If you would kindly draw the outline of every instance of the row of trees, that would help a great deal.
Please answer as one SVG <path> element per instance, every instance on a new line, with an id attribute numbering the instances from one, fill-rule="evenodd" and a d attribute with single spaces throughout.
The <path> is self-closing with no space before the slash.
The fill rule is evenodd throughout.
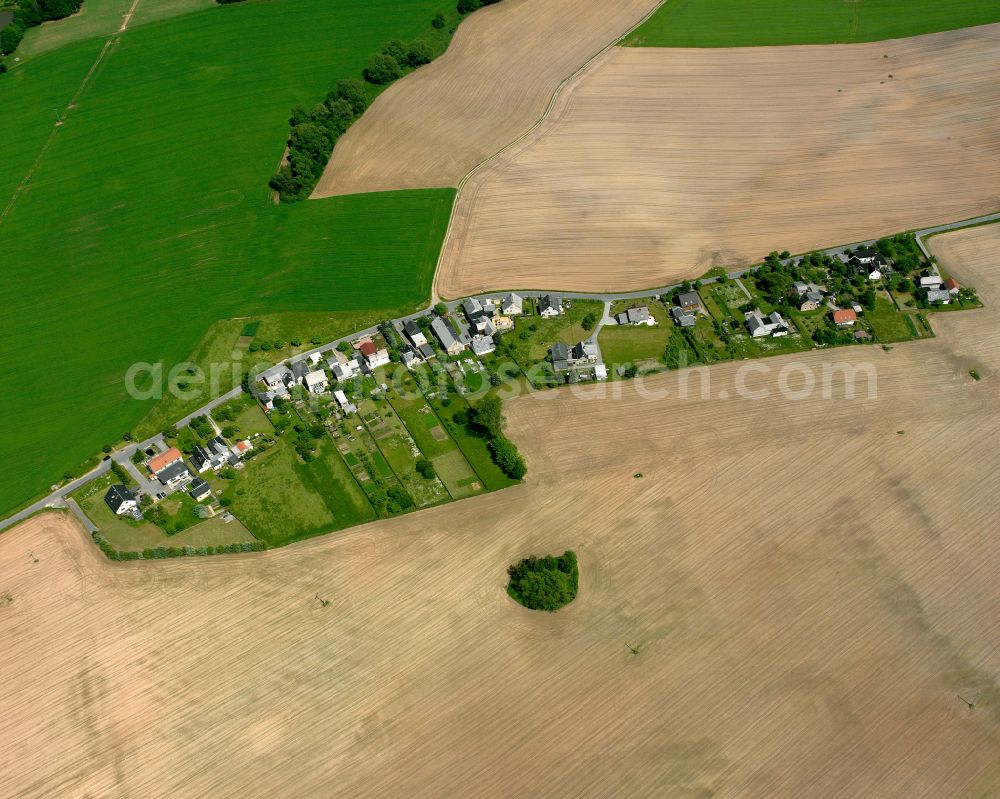
<path id="1" fill-rule="evenodd" d="M 290 119 L 291 130 L 287 143 L 288 150 L 287 161 L 271 179 L 270 185 L 286 203 L 307 198 L 320 177 L 336 141 L 364 111 L 368 104 L 368 92 L 360 79 L 340 80 L 335 89 L 329 93 L 324 101 L 309 109 L 301 105 L 293 109 Z"/>
<path id="2" fill-rule="evenodd" d="M 527 470 L 525 462 L 514 443 L 505 436 L 503 430 L 505 422 L 502 412 L 502 403 L 497 395 L 490 393 L 472 408 L 470 422 L 487 440 L 491 456 L 499 468 L 507 475 L 515 479 L 523 479 Z"/>
<path id="3" fill-rule="evenodd" d="M 262 541 L 245 542 L 226 545 L 192 547 L 194 546 L 172 547 L 162 547 L 147 548 L 141 551 L 131 550 L 118 550 L 97 531 L 92 533 L 93 541 L 109 559 L 119 561 L 147 559 L 159 559 L 190 556 L 207 556 L 219 554 L 230 554 L 243 552 L 262 551 L 268 548 L 267 544 Z"/>
<path id="4" fill-rule="evenodd" d="M 364 111 L 376 91 L 369 87 L 381 87 L 393 82 L 408 72 L 430 62 L 437 53 L 432 40 L 421 38 L 408 43 L 395 39 L 386 44 L 381 51 L 370 56 L 362 71 L 363 81 L 355 79 L 341 80 L 322 102 L 310 109 L 300 105 L 293 109 L 290 121 L 291 129 L 287 143 L 288 151 L 287 161 L 271 179 L 269 185 L 278 192 L 282 202 L 293 202 L 307 198 L 317 183 L 338 139 Z M 457 10 L 463 15 L 500 0 L 459 0 Z M 431 23 L 433 29 L 440 30 L 448 23 L 443 13 L 437 13 Z M 216 0 L 234 2 L 239 0 Z"/>
<path id="5" fill-rule="evenodd" d="M 39 25 L 43 22 L 65 18 L 78 11 L 82 5 L 83 0 L 20 0 L 19 6 L 15 12 L 11 21 L 0 33 L 0 54 L 6 55 L 12 53 L 19 45 L 27 29 Z"/>

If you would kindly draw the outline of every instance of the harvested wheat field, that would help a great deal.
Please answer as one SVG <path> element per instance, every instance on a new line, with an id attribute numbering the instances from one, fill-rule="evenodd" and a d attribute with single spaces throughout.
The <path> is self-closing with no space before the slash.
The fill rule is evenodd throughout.
<path id="1" fill-rule="evenodd" d="M 619 38 L 659 5 L 658 0 L 505 0 L 480 10 L 461 23 L 446 54 L 390 86 L 338 142 L 312 197 L 318 197 L 397 189 L 456 186 L 471 169 L 528 130 L 541 117 L 558 85 L 607 45 Z"/>
<path id="2" fill-rule="evenodd" d="M 612 384 L 622 398 L 590 401 L 555 391 L 509 403 L 511 434 L 527 452 L 531 481 L 517 488 L 258 555 L 122 564 L 108 563 L 65 516 L 46 514 L 0 536 L 0 637 L 5 733 L 0 740 L 0 796 L 761 796 L 986 796 L 1000 793 L 1000 537 L 999 503 L 1000 225 L 935 239 L 947 268 L 979 287 L 988 310 L 935 317 L 940 337 L 883 351 L 872 346 L 807 355 L 800 362 L 817 370 L 832 360 L 877 368 L 877 398 L 790 400 L 777 395 L 786 358 L 757 363 L 747 387 L 772 391 L 770 400 L 676 399 L 684 375 L 698 388 L 693 370 L 650 380 L 648 389 L 672 391 L 667 399 L 643 399 L 636 384 Z M 504 595 L 504 566 L 528 553 L 561 552 L 569 546 L 581 558 L 581 595 L 559 614 L 540 614 L 518 607 Z M 738 364 L 711 369 L 711 396 L 735 387 Z"/>
<path id="3" fill-rule="evenodd" d="M 775 248 L 801 252 L 995 211 L 1000 203 L 1000 24 L 959 31 L 872 44 L 714 49 L 613 48 L 563 91 L 545 122 L 521 142 L 475 172 L 461 189 L 436 279 L 439 293 L 451 297 L 497 288 L 551 288 L 596 291 L 651 287 L 702 274 L 713 266 L 740 266 L 759 259 Z"/>

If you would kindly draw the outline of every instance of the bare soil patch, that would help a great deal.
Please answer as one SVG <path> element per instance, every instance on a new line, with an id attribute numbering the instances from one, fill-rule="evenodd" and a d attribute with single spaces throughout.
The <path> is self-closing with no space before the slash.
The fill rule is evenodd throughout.
<path id="1" fill-rule="evenodd" d="M 957 279 L 979 285 L 985 310 L 934 316 L 939 338 L 883 350 L 871 347 L 807 354 L 795 361 L 818 370 L 832 361 L 877 368 L 876 399 L 782 398 L 779 371 L 794 361 L 774 358 L 747 379 L 748 388 L 772 392 L 767 400 L 718 399 L 735 385 L 738 363 L 711 368 L 711 399 L 701 400 L 696 371 L 660 375 L 647 385 L 670 396 L 644 399 L 634 384 L 612 383 L 621 399 L 586 400 L 553 391 L 510 403 L 511 432 L 531 464 L 530 482 L 516 488 L 256 555 L 120 564 L 107 563 L 70 518 L 42 515 L 0 537 L 0 636 L 6 733 L 0 738 L 0 795 L 30 797 L 63 795 L 198 796 L 761 796 L 991 796 L 1000 791 L 1000 659 L 1000 547 L 998 371 L 1000 360 L 1000 225 L 934 238 L 934 250 Z M 580 557 L 580 593 L 572 604 L 553 615 L 519 608 L 505 593 L 506 566 L 528 554 L 568 549 Z M 978 383 L 968 377 L 970 358 L 984 376 Z M 686 379 L 692 398 L 678 396 Z"/>
<path id="2" fill-rule="evenodd" d="M 542 114 L 559 84 L 601 49 L 625 33 L 658 5 L 660 0 L 507 0 L 477 11 L 460 25 L 446 54 L 389 87 L 339 141 L 312 196 L 316 198 L 355 193 L 411 188 L 454 187 L 472 168 L 526 131 Z"/>
<path id="3" fill-rule="evenodd" d="M 459 191 L 450 235 L 440 259 L 436 288 L 444 297 L 500 288 L 553 288 L 600 291 L 650 287 L 702 274 L 713 266 L 737 267 L 758 260 L 775 248 L 801 252 L 996 210 L 1000 199 L 1000 24 L 908 39 L 866 44 L 718 49 L 613 48 L 563 90 L 548 118 L 524 140 L 475 172 Z"/>

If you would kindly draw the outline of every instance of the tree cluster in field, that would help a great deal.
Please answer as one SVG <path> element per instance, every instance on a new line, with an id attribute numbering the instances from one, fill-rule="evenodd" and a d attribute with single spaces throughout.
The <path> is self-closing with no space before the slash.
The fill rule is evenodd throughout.
<path id="1" fill-rule="evenodd" d="M 567 550 L 562 556 L 556 557 L 549 556 L 540 558 L 530 557 L 510 566 L 507 571 L 510 579 L 507 589 L 509 595 L 519 603 L 529 609 L 555 611 L 572 601 L 576 596 L 578 589 L 578 564 L 574 551 Z"/>
<path id="2" fill-rule="evenodd" d="M 489 449 L 495 463 L 508 476 L 518 480 L 524 477 L 527 470 L 525 462 L 514 443 L 503 434 L 505 422 L 502 411 L 502 403 L 497 395 L 490 393 L 472 408 L 469 423 L 487 439 Z"/>
<path id="3" fill-rule="evenodd" d="M 18 47 L 27 29 L 41 24 L 42 22 L 61 19 L 71 15 L 80 9 L 83 0 L 21 0 L 18 7 L 14 12 L 12 20 L 0 33 L 0 54 L 6 55 L 11 53 Z"/>
<path id="4" fill-rule="evenodd" d="M 119 561 L 160 559 L 191 556 L 204 556 L 245 552 L 262 551 L 268 549 L 267 543 L 261 541 L 245 542 L 226 545 L 192 547 L 194 546 L 147 548 L 141 551 L 131 550 L 118 550 L 97 531 L 92 533 L 93 541 L 109 559 Z"/>

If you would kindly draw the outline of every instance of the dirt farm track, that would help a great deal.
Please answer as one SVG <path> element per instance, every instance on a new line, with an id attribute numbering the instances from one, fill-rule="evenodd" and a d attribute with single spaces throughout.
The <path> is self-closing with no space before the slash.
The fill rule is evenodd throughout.
<path id="1" fill-rule="evenodd" d="M 801 252 L 995 211 L 1000 203 L 1000 24 L 872 44 L 711 49 L 613 48 L 564 89 L 546 120 L 522 141 L 476 171 L 461 188 L 436 279 L 438 292 L 447 298 L 500 288 L 552 288 L 599 292 L 661 285 L 702 274 L 713 266 L 735 266 L 761 259 L 774 248 Z"/>
<path id="2" fill-rule="evenodd" d="M 666 399 L 643 398 L 634 384 L 620 384 L 620 399 L 582 399 L 560 391 L 510 402 L 510 433 L 527 454 L 531 480 L 517 488 L 257 555 L 111 565 L 62 515 L 42 515 L 0 536 L 0 665 L 5 729 L 0 741 L 0 796 L 622 796 L 897 797 L 996 796 L 1000 790 L 1000 545 L 996 477 L 1000 470 L 1000 224 L 932 239 L 942 261 L 960 280 L 979 286 L 986 310 L 935 316 L 938 339 L 891 348 L 860 347 L 802 356 L 798 362 L 817 371 L 833 361 L 876 368 L 877 398 L 839 399 L 785 399 L 778 392 L 787 358 L 758 363 L 746 386 L 772 392 L 769 399 L 719 399 L 737 384 L 738 363 L 712 367 L 708 400 L 694 370 L 657 377 L 646 388 L 672 392 Z M 512 604 L 504 594 L 504 567 L 516 557 L 575 548 L 583 565 L 580 598 L 558 614 L 535 614 Z M 685 378 L 693 397 L 677 397 Z"/>

